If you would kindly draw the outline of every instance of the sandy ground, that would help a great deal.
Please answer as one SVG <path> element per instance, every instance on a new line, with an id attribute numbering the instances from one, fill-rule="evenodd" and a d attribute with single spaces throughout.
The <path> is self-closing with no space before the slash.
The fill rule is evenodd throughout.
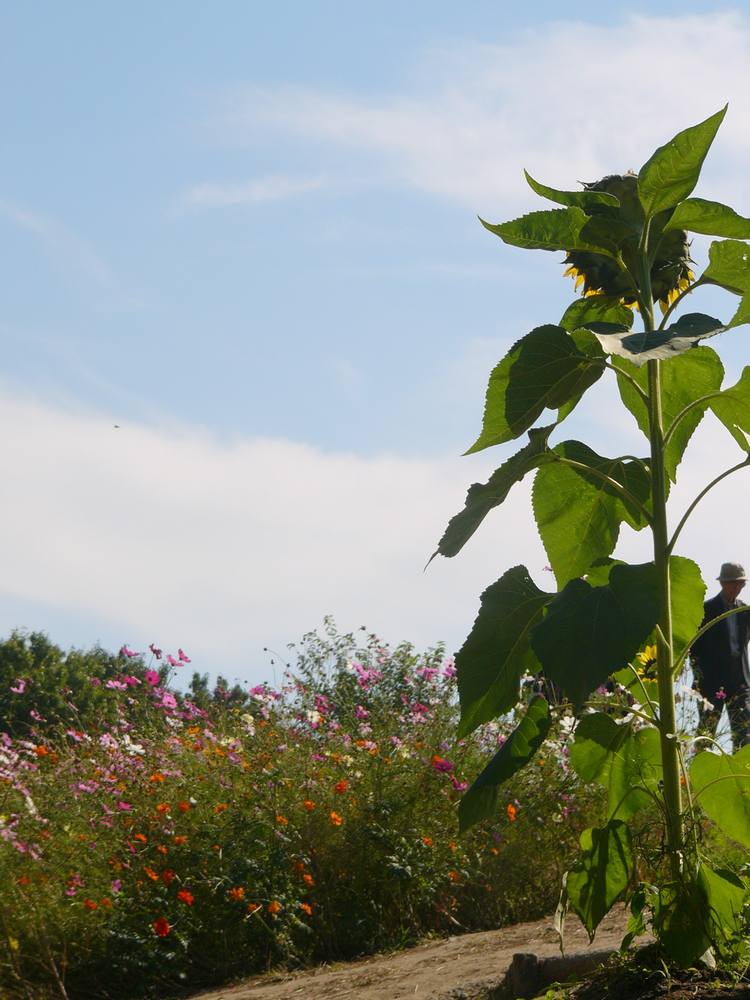
<path id="1" fill-rule="evenodd" d="M 427 1000 L 461 996 L 460 990 L 465 990 L 467 998 L 475 995 L 479 983 L 502 980 L 516 952 L 529 952 L 541 957 L 559 955 L 558 939 L 549 918 L 537 922 L 515 925 L 496 931 L 473 933 L 424 944 L 405 951 L 288 974 L 266 974 L 230 987 L 201 994 L 193 1000 L 316 1000 L 399 1000 L 406 997 Z M 589 945 L 587 934 L 575 918 L 569 917 L 566 924 L 566 954 L 619 947 L 627 918 L 622 907 L 612 911 L 599 927 L 593 945 Z"/>

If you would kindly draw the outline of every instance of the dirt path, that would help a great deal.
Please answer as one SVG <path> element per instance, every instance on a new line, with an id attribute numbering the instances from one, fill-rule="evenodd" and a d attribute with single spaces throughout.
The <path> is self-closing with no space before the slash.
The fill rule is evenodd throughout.
<path id="1" fill-rule="evenodd" d="M 541 957 L 559 955 L 558 940 L 549 918 L 536 922 L 511 926 L 500 930 L 468 934 L 426 944 L 401 952 L 284 975 L 270 974 L 250 979 L 238 985 L 201 994 L 193 1000 L 339 1000 L 400 1000 L 411 997 L 420 1000 L 467 999 L 480 993 L 479 985 L 502 980 L 516 952 L 531 952 Z M 619 947 L 627 918 L 622 907 L 612 911 L 599 927 L 594 944 L 590 946 L 584 928 L 570 916 L 566 925 L 566 954 Z"/>

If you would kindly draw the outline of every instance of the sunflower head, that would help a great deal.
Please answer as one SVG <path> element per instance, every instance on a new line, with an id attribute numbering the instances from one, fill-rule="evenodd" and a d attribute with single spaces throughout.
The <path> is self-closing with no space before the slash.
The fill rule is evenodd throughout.
<path id="1" fill-rule="evenodd" d="M 655 644 L 653 645 L 648 645 L 641 651 L 637 653 L 636 658 L 639 665 L 635 670 L 641 678 L 653 679 L 656 675 L 657 657 L 657 648 Z"/>
<path id="2" fill-rule="evenodd" d="M 653 217 L 650 230 L 650 247 L 656 247 L 651 273 L 652 295 L 664 312 L 669 305 L 693 280 L 687 233 L 682 230 L 663 230 L 673 210 L 669 209 Z M 636 257 L 640 232 L 644 223 L 644 215 L 638 196 L 636 174 L 629 173 L 622 175 L 611 175 L 592 183 L 585 183 L 584 188 L 589 191 L 606 192 L 615 196 L 620 201 L 619 208 L 608 205 L 594 205 L 588 210 L 592 216 L 612 221 L 617 228 L 627 235 L 628 228 L 633 234 L 625 236 L 620 245 L 621 255 L 630 275 L 636 276 Z M 575 278 L 576 289 L 582 288 L 582 295 L 604 294 L 618 299 L 630 307 L 637 308 L 637 295 L 631 279 L 609 258 L 599 254 L 578 250 L 569 251 L 565 259 L 566 268 L 565 275 Z"/>

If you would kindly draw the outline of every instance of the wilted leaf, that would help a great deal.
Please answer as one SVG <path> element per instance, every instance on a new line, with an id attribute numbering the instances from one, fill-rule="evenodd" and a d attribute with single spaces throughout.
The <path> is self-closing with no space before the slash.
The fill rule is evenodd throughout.
<path id="1" fill-rule="evenodd" d="M 729 328 L 722 325 L 720 320 L 698 313 L 684 314 L 673 324 L 662 330 L 619 333 L 595 333 L 605 353 L 623 357 L 640 367 L 652 359 L 669 360 L 696 346 L 700 340 L 714 336 Z"/>

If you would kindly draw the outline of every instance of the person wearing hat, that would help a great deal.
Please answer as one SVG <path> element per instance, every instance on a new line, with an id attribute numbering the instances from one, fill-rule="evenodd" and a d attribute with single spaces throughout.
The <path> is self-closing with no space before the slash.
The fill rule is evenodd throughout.
<path id="1" fill-rule="evenodd" d="M 747 646 L 750 639 L 750 608 L 738 599 L 746 581 L 745 569 L 738 563 L 727 562 L 722 564 L 718 580 L 721 586 L 719 594 L 705 602 L 702 626 L 734 608 L 748 608 L 728 616 L 707 630 L 694 644 L 691 650 L 691 661 L 694 677 L 694 686 L 711 706 L 699 709 L 699 729 L 712 737 L 715 733 L 723 707 L 727 707 L 733 743 L 735 751 L 750 741 L 750 671 Z"/>

